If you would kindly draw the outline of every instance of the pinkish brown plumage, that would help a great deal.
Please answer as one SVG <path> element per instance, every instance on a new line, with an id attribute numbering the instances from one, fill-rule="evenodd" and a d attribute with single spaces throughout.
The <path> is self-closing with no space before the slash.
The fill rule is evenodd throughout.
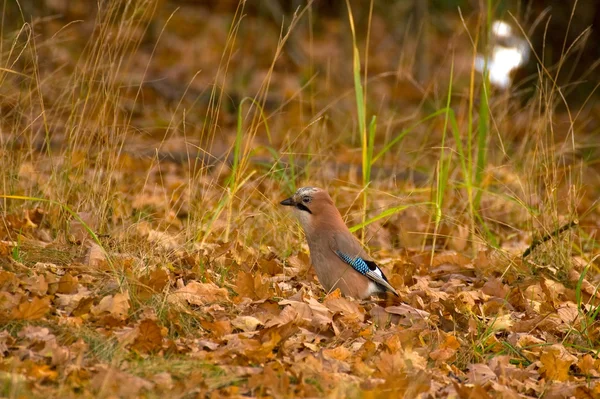
<path id="1" fill-rule="evenodd" d="M 312 187 L 299 188 L 293 196 L 281 202 L 282 205 L 291 206 L 305 233 L 310 252 L 311 261 L 320 282 L 328 293 L 338 287 L 344 295 L 364 299 L 372 295 L 388 291 L 398 296 L 397 292 L 389 283 L 384 274 L 364 250 L 360 243 L 349 231 L 328 193 L 323 189 Z"/>

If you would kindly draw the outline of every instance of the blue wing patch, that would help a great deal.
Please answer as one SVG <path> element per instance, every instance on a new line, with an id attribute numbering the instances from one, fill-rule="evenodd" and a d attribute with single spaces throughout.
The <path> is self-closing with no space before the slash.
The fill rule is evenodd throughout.
<path id="1" fill-rule="evenodd" d="M 387 279 L 379 267 L 372 261 L 366 261 L 358 256 L 353 258 L 338 250 L 334 252 L 346 263 L 358 272 L 367 277 L 375 283 L 383 287 L 383 289 L 392 292 L 394 295 L 399 296 L 397 292 L 389 283 Z"/>
<path id="2" fill-rule="evenodd" d="M 366 262 L 360 257 L 352 258 L 338 250 L 336 253 L 341 259 L 361 274 L 366 275 L 370 269 Z"/>

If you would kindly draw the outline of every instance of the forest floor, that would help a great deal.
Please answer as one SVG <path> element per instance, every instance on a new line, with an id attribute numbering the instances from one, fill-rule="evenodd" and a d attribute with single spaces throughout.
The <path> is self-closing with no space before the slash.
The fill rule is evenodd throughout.
<path id="1" fill-rule="evenodd" d="M 13 6 L 6 8 L 3 28 L 0 49 L 0 165 L 2 177 L 0 239 L 0 396 L 5 397 L 350 397 L 545 397 L 600 397 L 598 227 L 600 106 L 594 101 L 566 102 L 544 74 L 534 85 L 501 91 L 484 83 L 474 66 L 487 19 L 479 10 L 434 10 L 420 21 L 403 6 L 353 8 L 315 5 L 287 13 L 282 26 L 275 11 L 233 2 L 209 3 L 113 0 L 100 3 L 47 1 L 32 21 Z M 401 296 L 360 301 L 323 290 L 312 268 L 302 231 L 281 201 L 302 186 L 326 187 L 353 232 L 360 238 Z"/>

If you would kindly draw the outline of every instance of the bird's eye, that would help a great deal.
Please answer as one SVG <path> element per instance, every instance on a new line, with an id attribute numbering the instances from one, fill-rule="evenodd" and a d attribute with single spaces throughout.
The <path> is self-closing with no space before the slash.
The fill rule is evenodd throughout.
<path id="1" fill-rule="evenodd" d="M 302 198 L 302 202 L 304 203 L 308 203 L 310 202 L 310 198 L 306 196 Z"/>

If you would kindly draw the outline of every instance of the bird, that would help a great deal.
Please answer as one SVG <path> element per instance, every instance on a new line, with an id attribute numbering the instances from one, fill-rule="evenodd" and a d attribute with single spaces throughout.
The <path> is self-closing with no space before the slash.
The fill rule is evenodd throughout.
<path id="1" fill-rule="evenodd" d="M 301 187 L 292 196 L 280 202 L 281 205 L 291 207 L 305 234 L 309 248 L 311 262 L 319 281 L 327 293 L 339 288 L 343 295 L 359 299 L 366 299 L 373 295 L 379 295 L 389 292 L 399 297 L 398 293 L 391 285 L 382 271 L 373 260 L 365 251 L 358 239 L 349 231 L 332 199 L 326 190 L 315 187 Z"/>

